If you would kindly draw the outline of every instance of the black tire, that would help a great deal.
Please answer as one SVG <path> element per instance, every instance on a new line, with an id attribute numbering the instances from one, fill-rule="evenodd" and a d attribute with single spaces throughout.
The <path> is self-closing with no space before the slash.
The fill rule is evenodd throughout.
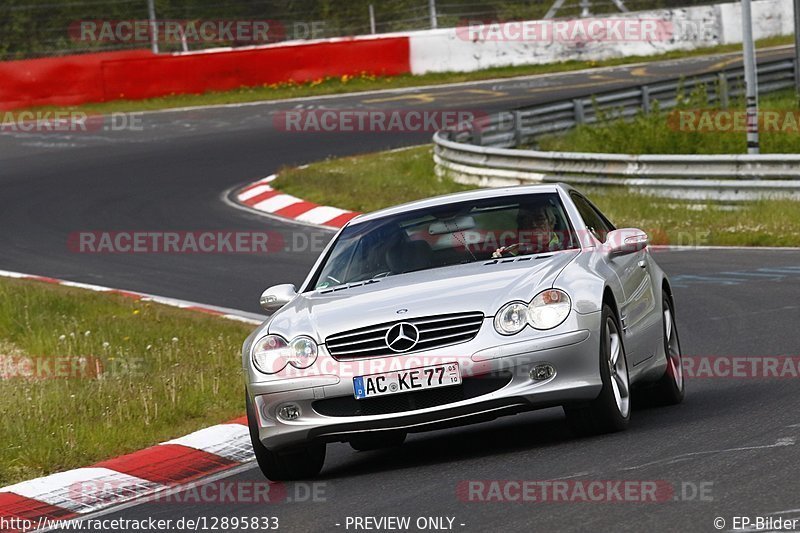
<path id="1" fill-rule="evenodd" d="M 685 396 L 685 381 L 682 370 L 682 353 L 677 328 L 675 322 L 674 306 L 668 293 L 662 292 L 662 325 L 664 337 L 664 347 L 667 366 L 663 377 L 647 391 L 650 400 L 657 405 L 675 405 L 681 403 Z M 671 320 L 671 327 L 666 321 Z"/>
<path id="2" fill-rule="evenodd" d="M 630 421 L 631 405 L 630 386 L 626 356 L 618 319 L 610 306 L 605 304 L 602 311 L 599 357 L 599 366 L 603 386 L 597 398 L 587 404 L 576 406 L 565 406 L 564 410 L 570 427 L 579 435 L 590 435 L 614 432 L 626 429 Z M 615 346 L 612 341 L 616 342 L 617 363 L 614 367 L 615 375 L 624 372 L 624 384 L 621 380 L 623 376 L 612 377 L 610 358 Z M 621 408 L 618 403 L 612 379 L 615 380 L 617 390 L 622 391 L 624 385 L 624 393 L 620 391 L 620 397 L 626 400 Z"/>
<path id="3" fill-rule="evenodd" d="M 404 442 L 406 438 L 406 432 L 393 432 L 387 432 L 367 433 L 354 436 L 349 441 L 352 448 L 358 451 L 368 451 L 401 446 Z"/>
<path id="4" fill-rule="evenodd" d="M 264 476 L 273 481 L 283 481 L 309 479 L 317 476 L 321 470 L 324 463 L 326 452 L 326 445 L 322 443 L 310 443 L 302 447 L 276 452 L 267 449 L 261 442 L 258 435 L 258 425 L 253 406 L 248 393 L 246 395 L 246 407 L 249 431 L 253 448 L 257 462 Z"/>

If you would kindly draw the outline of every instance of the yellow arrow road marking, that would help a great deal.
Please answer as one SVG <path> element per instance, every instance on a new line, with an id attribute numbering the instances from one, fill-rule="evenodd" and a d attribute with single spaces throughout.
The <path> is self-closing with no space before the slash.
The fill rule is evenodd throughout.
<path id="1" fill-rule="evenodd" d="M 531 94 L 553 91 L 559 91 L 571 89 L 585 88 L 595 86 L 605 85 L 622 82 L 623 80 L 599 76 L 590 82 L 586 82 L 570 84 L 548 86 L 528 89 L 526 92 Z"/>
<path id="2" fill-rule="evenodd" d="M 413 94 L 405 94 L 391 97 L 368 99 L 363 101 L 363 103 L 378 103 L 409 100 L 424 103 L 431 103 L 435 101 L 435 96 L 428 93 L 415 93 Z"/>

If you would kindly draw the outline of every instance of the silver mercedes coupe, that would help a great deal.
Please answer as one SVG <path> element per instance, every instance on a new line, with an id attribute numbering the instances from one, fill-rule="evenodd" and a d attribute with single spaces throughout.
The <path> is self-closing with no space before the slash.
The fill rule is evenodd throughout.
<path id="1" fill-rule="evenodd" d="M 644 395 L 661 404 L 678 404 L 684 397 L 681 354 L 670 282 L 651 255 L 646 232 L 631 228 L 617 229 L 583 194 L 568 185 L 555 184 L 475 190 L 407 203 L 354 218 L 334 236 L 299 289 L 287 284 L 271 287 L 262 294 L 261 305 L 273 314 L 247 338 L 242 349 L 248 422 L 257 461 L 267 479 L 278 480 L 310 478 L 321 472 L 328 442 L 348 442 L 358 451 L 401 445 L 408 433 L 474 423 L 538 408 L 562 406 L 569 424 L 581 435 L 626 429 L 631 415 L 631 395 Z"/>

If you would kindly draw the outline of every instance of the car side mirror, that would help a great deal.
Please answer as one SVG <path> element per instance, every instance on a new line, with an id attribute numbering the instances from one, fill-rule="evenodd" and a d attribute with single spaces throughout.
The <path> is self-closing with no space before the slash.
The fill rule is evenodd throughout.
<path id="1" fill-rule="evenodd" d="M 275 312 L 294 298 L 297 294 L 294 284 L 280 284 L 267 288 L 262 294 L 260 298 L 260 304 L 263 309 L 268 312 Z"/>
<path id="2" fill-rule="evenodd" d="M 607 252 L 610 256 L 634 253 L 642 250 L 647 247 L 649 240 L 648 235 L 642 230 L 635 228 L 621 228 L 608 233 L 605 245 Z"/>

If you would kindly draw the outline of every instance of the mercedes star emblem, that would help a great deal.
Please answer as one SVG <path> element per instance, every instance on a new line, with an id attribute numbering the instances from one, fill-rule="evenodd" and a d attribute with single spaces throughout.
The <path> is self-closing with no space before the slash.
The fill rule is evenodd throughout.
<path id="1" fill-rule="evenodd" d="M 395 352 L 405 352 L 411 349 L 418 343 L 419 337 L 419 331 L 415 325 L 405 322 L 401 322 L 391 327 L 386 333 L 385 340 L 388 347 Z"/>

